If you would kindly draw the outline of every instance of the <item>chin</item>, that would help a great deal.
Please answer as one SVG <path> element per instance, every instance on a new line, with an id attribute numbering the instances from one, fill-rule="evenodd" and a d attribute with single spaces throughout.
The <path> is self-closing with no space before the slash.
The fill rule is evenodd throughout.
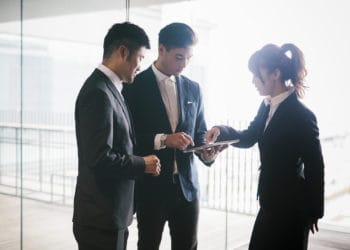
<path id="1" fill-rule="evenodd" d="M 132 77 L 128 78 L 125 82 L 126 84 L 130 84 L 134 81 L 135 77 Z"/>

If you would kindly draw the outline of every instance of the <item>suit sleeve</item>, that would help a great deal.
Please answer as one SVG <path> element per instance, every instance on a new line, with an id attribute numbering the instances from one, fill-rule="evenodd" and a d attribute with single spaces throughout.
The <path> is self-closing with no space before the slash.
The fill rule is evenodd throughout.
<path id="1" fill-rule="evenodd" d="M 199 86 L 200 85 L 196 85 L 198 87 L 196 90 L 198 94 L 198 104 L 196 120 L 195 120 L 194 141 L 195 145 L 204 145 L 206 142 L 205 136 L 206 134 L 207 128 L 204 115 L 204 108 L 202 94 L 201 90 Z M 200 154 L 196 153 L 196 154 L 201 161 L 207 166 L 213 165 L 214 161 L 207 161 L 203 159 L 202 158 Z"/>
<path id="2" fill-rule="evenodd" d="M 77 117 L 80 123 L 79 131 L 80 135 L 81 153 L 80 155 L 88 166 L 95 171 L 96 175 L 104 179 L 128 178 L 132 179 L 144 172 L 145 163 L 142 157 L 127 154 L 122 148 L 114 147 L 115 143 L 113 140 L 118 137 L 115 135 L 126 133 L 125 128 L 116 127 L 116 124 L 114 120 L 114 113 L 111 101 L 104 91 L 97 90 L 89 94 L 82 99 L 79 104 L 79 112 Z M 120 135 L 121 137 L 130 135 Z"/>
<path id="3" fill-rule="evenodd" d="M 299 139 L 300 143 L 301 151 L 301 156 L 304 163 L 304 170 L 306 189 L 306 194 L 307 211 L 306 211 L 311 218 L 322 218 L 324 213 L 324 164 L 320 141 L 319 138 L 319 131 L 316 118 L 313 113 L 308 113 L 306 118 L 302 122 L 301 126 L 299 128 L 301 132 L 301 135 Z"/>
<path id="4" fill-rule="evenodd" d="M 237 139 L 241 140 L 237 143 L 233 145 L 236 147 L 243 148 L 248 148 L 252 146 L 257 142 L 259 134 L 262 130 L 266 119 L 266 115 L 267 109 L 264 103 L 262 103 L 259 109 L 257 114 L 254 119 L 249 125 L 247 129 L 240 131 L 233 128 L 232 127 L 223 125 L 217 126 L 220 130 L 220 135 L 217 141 L 223 141 Z"/>

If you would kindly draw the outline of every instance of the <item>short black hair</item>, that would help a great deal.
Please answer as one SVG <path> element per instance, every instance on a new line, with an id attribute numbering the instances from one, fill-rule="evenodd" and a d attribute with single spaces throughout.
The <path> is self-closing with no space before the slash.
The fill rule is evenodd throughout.
<path id="1" fill-rule="evenodd" d="M 158 39 L 159 44 L 160 44 L 164 45 L 167 50 L 169 50 L 173 48 L 185 48 L 189 46 L 194 45 L 196 44 L 198 40 L 196 35 L 194 31 L 193 31 L 191 27 L 184 23 L 171 23 L 160 30 L 159 35 L 159 41 Z"/>
<path id="2" fill-rule="evenodd" d="M 104 47 L 103 58 L 105 59 L 110 57 L 114 50 L 118 48 L 119 46 L 123 45 L 129 49 L 131 55 L 135 51 L 142 47 L 147 47 L 145 48 L 150 49 L 150 44 L 149 39 L 145 31 L 140 27 L 136 25 L 129 22 L 124 22 L 122 23 L 117 23 L 112 26 L 109 30 L 104 39 L 103 49 Z"/>

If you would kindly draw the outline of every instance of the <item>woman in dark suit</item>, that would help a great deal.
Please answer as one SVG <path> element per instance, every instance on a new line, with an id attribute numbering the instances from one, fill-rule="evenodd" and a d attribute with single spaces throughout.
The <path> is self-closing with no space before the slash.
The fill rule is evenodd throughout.
<path id="1" fill-rule="evenodd" d="M 215 126 L 207 132 L 206 138 L 208 142 L 235 139 L 241 140 L 233 146 L 244 148 L 252 147 L 257 141 L 259 147 L 261 166 L 258 187 L 258 194 L 260 206 L 251 237 L 249 246 L 249 250 L 264 249 L 274 250 L 289 249 L 294 250 L 307 249 L 309 231 L 318 231 L 318 219 L 323 217 L 324 201 L 324 163 L 319 138 L 319 132 L 315 115 L 298 99 L 303 96 L 305 87 L 304 82 L 306 71 L 302 52 L 293 44 L 285 44 L 280 47 L 269 43 L 253 54 L 249 61 L 249 68 L 253 75 L 253 83 L 261 95 L 267 97 L 260 106 L 257 115 L 246 130 L 238 131 L 228 126 Z"/>

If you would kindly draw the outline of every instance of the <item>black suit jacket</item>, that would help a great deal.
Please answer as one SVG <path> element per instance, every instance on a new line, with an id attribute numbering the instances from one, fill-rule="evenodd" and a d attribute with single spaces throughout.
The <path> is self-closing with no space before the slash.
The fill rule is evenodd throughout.
<path id="1" fill-rule="evenodd" d="M 258 192 L 261 208 L 267 212 L 276 213 L 282 213 L 295 212 L 303 214 L 309 218 L 322 218 L 324 211 L 324 165 L 319 138 L 319 132 L 315 115 L 305 106 L 299 100 L 294 92 L 287 99 L 282 102 L 276 111 L 265 131 L 264 130 L 268 109 L 264 103 L 261 104 L 257 115 L 246 130 L 242 131 L 237 131 L 232 128 L 225 126 L 219 126 L 221 133 L 218 140 L 223 140 L 239 138 L 240 142 L 234 146 L 246 148 L 251 146 L 258 142 L 261 162 Z"/>
<path id="2" fill-rule="evenodd" d="M 75 113 L 76 135 L 78 148 L 79 170 L 74 201 L 74 210 L 73 221 L 78 224 L 110 229 L 122 229 L 131 224 L 133 212 L 134 180 L 137 176 L 142 175 L 145 167 L 145 163 L 142 157 L 134 156 L 133 152 L 135 144 L 134 137 L 127 108 L 120 94 L 113 83 L 100 71 L 96 69 L 86 81 L 81 89 L 76 102 Z"/>
<path id="3" fill-rule="evenodd" d="M 175 155 L 176 159 L 181 187 L 186 200 L 191 201 L 198 198 L 198 192 L 199 188 L 197 170 L 194 161 L 194 157 L 193 153 L 183 153 L 182 151 L 168 148 L 158 150 L 154 150 L 154 141 L 155 135 L 161 133 L 168 134 L 172 133 L 171 127 L 154 72 L 150 66 L 148 69 L 137 75 L 133 84 L 128 86 L 123 90 L 132 114 L 135 126 L 135 131 L 138 144 L 139 153 L 142 155 L 151 154 L 156 154 L 159 158 L 161 162 L 161 173 L 159 177 L 155 177 L 147 175 L 137 181 L 138 193 L 140 199 L 160 199 L 166 197 L 167 193 L 167 186 L 173 182 L 173 165 Z M 199 84 L 194 82 L 183 76 L 178 76 L 176 80 L 178 94 L 179 108 L 179 121 L 175 132 L 184 132 L 191 135 L 196 145 L 201 145 L 205 143 L 206 125 L 204 117 L 202 98 Z"/>

